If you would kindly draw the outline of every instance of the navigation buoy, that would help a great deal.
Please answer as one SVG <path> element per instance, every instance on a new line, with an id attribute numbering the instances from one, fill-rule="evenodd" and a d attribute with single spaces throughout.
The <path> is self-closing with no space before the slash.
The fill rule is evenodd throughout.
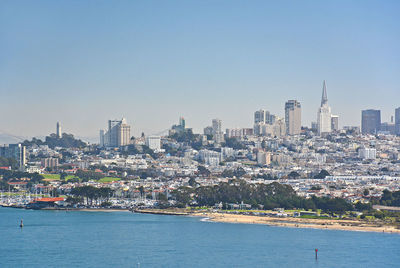
<path id="1" fill-rule="evenodd" d="M 319 258 L 318 257 L 318 249 L 315 249 L 315 259 Z"/>
<path id="2" fill-rule="evenodd" d="M 23 225 L 23 220 L 21 220 L 20 226 L 21 228 L 25 225 Z"/>

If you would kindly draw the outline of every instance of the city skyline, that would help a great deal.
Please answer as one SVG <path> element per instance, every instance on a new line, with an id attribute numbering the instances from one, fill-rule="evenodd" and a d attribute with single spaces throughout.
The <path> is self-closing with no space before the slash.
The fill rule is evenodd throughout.
<path id="1" fill-rule="evenodd" d="M 260 2 L 244 6 L 238 2 L 230 3 L 227 10 L 227 2 L 179 3 L 174 1 L 161 4 L 157 2 L 136 3 L 124 2 L 92 5 L 88 2 L 78 2 L 71 5 L 64 2 L 56 4 L 44 1 L 33 3 L 27 1 L 22 5 L 5 0 L 1 4 L 1 39 L 0 90 L 3 102 L 0 112 L 7 115 L 0 118 L 0 131 L 18 136 L 44 136 L 54 129 L 54 122 L 60 121 L 66 133 L 96 138 L 98 130 L 107 119 L 126 117 L 134 135 L 158 133 L 168 128 L 180 116 L 186 117 L 189 126 L 199 133 L 214 118 L 221 119 L 225 128 L 251 127 L 254 110 L 265 109 L 280 117 L 284 117 L 284 105 L 287 100 L 296 99 L 302 104 L 302 126 L 308 126 L 315 121 L 320 100 L 321 82 L 326 79 L 329 93 L 329 104 L 340 119 L 340 126 L 361 124 L 361 109 L 381 109 L 382 122 L 388 122 L 399 104 L 392 102 L 400 98 L 400 90 L 397 75 L 400 71 L 398 48 L 400 24 L 397 18 L 399 3 L 390 1 L 384 6 L 368 0 L 361 5 L 347 2 L 321 3 L 315 1 L 289 4 Z M 113 19 L 104 21 L 105 13 Z"/>
<path id="2" fill-rule="evenodd" d="M 397 133 L 397 128 L 399 119 L 400 107 L 394 109 L 393 114 L 388 121 L 381 120 L 381 109 L 371 109 L 361 110 L 360 125 L 347 125 L 349 126 L 341 125 L 336 123 L 337 130 L 346 127 L 359 127 L 360 131 L 364 133 L 363 127 L 364 113 L 366 111 L 375 111 L 379 112 L 379 129 L 382 124 L 393 124 L 394 132 Z M 261 109 L 254 112 L 254 123 L 253 127 L 248 127 L 255 130 L 257 124 L 261 118 L 266 122 L 269 120 L 275 121 L 276 116 L 265 109 Z M 301 108 L 300 103 L 296 100 L 288 100 L 285 104 L 285 109 L 283 118 L 278 117 L 276 118 L 282 120 L 285 124 L 293 124 L 290 118 L 288 123 L 285 118 L 287 115 L 286 113 L 287 105 L 294 101 L 300 107 L 299 118 L 302 123 L 300 127 L 307 127 L 311 129 L 313 128 L 313 124 L 319 125 L 318 122 L 311 121 L 310 125 L 304 125 L 301 119 Z M 196 133 L 201 133 L 205 132 L 207 128 L 215 128 L 214 124 L 218 121 L 219 128 L 224 131 L 227 130 L 249 128 L 246 126 L 235 126 L 234 128 L 225 126 L 221 128 L 223 120 L 219 119 L 212 119 L 213 127 L 205 126 L 205 128 L 193 131 Z M 3 137 L 1 136 L 3 135 L 7 138 L 16 139 L 15 141 L 5 142 L 3 143 L 12 143 L 24 140 L 26 138 L 30 138 L 27 136 L 20 136 L 8 133 L 5 133 L 0 130 L 0 141 Z M 47 135 L 53 133 L 59 138 L 60 138 L 63 132 L 61 132 L 61 123 L 57 121 L 56 126 L 56 130 L 54 133 L 51 131 L 40 136 L 31 136 L 34 137 L 43 138 Z M 321 101 L 321 107 L 328 104 L 326 82 L 324 79 L 323 84 L 323 91 Z M 99 137 L 94 135 L 92 136 L 79 136 L 79 134 L 76 136 L 91 143 L 97 143 Z M 108 120 L 108 122 L 121 122 L 129 128 L 128 135 L 123 139 L 128 139 L 128 136 L 135 136 L 130 134 L 130 125 L 126 118 L 122 117 L 122 121 L 114 120 Z M 102 144 L 102 139 L 107 141 L 110 137 L 106 138 L 108 132 L 100 128 L 100 144 Z M 335 117 L 337 121 L 339 116 L 329 113 L 329 126 L 332 130 L 328 132 L 335 130 L 333 127 L 334 123 L 330 121 Z M 167 135 L 169 128 L 162 131 L 157 132 L 145 133 L 148 135 Z M 179 124 L 182 124 L 183 119 L 185 125 L 186 120 L 183 116 L 179 116 Z M 136 130 L 138 136 L 145 132 L 140 130 Z M 293 135 L 289 133 L 291 132 L 286 129 L 286 135 Z M 74 133 L 66 131 L 65 133 L 75 134 Z M 259 134 L 265 135 L 265 133 L 260 132 Z M 274 122 L 269 122 L 266 124 L 271 124 Z M 297 130 L 296 134 L 301 134 Z M 318 121 L 318 117 L 320 112 L 318 112 L 317 119 Z M 189 124 L 189 128 L 193 129 Z M 320 135 L 324 133 L 317 133 Z M 259 113 L 265 113 L 262 115 Z"/>

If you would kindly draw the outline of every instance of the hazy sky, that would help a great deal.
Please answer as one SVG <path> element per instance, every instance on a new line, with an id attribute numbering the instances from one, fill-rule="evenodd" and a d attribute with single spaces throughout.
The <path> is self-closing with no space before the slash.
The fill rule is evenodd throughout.
<path id="1" fill-rule="evenodd" d="M 400 1 L 244 1 L 148 1 L 29 1 L 1 0 L 0 6 L 0 131 L 23 136 L 40 136 L 55 131 L 56 121 L 60 121 L 64 131 L 80 136 L 97 136 L 99 128 L 105 128 L 107 119 L 126 117 L 136 135 L 143 131 L 148 134 L 163 131 L 178 121 L 180 114 L 186 118 L 187 125 L 197 131 L 210 124 L 213 118 L 222 118 L 223 128 L 236 127 L 252 127 L 254 110 L 264 108 L 279 116 L 284 116 L 284 102 L 290 98 L 301 101 L 303 126 L 316 120 L 317 109 L 320 103 L 323 79 L 327 81 L 328 97 L 333 113 L 340 115 L 340 125 L 360 125 L 361 109 L 373 108 L 382 110 L 382 121 L 389 121 L 396 107 L 400 107 Z"/>

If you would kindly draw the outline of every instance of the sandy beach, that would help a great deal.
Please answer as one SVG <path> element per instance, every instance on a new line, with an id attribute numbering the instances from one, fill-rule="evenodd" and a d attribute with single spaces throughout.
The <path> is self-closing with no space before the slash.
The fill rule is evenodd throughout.
<path id="1" fill-rule="evenodd" d="M 299 228 L 305 228 L 326 229 L 335 230 L 356 231 L 375 232 L 396 233 L 400 234 L 400 229 L 398 229 L 394 226 L 390 225 L 386 225 L 363 221 L 355 220 L 318 219 L 309 219 L 301 218 L 283 217 L 283 218 L 264 216 L 258 216 L 234 214 L 218 213 L 205 213 L 199 212 L 191 215 L 202 217 L 214 222 L 238 223 L 253 224 L 263 224 L 275 226 Z"/>

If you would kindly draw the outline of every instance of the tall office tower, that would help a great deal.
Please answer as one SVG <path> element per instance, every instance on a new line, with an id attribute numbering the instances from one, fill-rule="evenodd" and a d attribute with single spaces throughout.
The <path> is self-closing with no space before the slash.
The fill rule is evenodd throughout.
<path id="1" fill-rule="evenodd" d="M 212 120 L 212 124 L 213 132 L 215 133 L 222 132 L 222 121 L 219 119 L 214 119 Z"/>
<path id="2" fill-rule="evenodd" d="M 396 134 L 399 135 L 400 135 L 400 107 L 396 109 L 395 110 L 395 126 Z"/>
<path id="3" fill-rule="evenodd" d="M 275 124 L 276 120 L 276 116 L 270 113 L 270 112 L 263 109 L 260 109 L 254 113 L 254 120 L 253 133 L 256 135 L 264 135 L 262 129 L 267 127 L 267 128 L 272 126 L 269 126 Z"/>
<path id="4" fill-rule="evenodd" d="M 107 143 L 109 147 L 118 147 L 118 127 L 121 122 L 120 120 L 109 120 L 108 123 L 108 141 Z"/>
<path id="5" fill-rule="evenodd" d="M 381 124 L 381 111 L 379 110 L 367 109 L 369 110 L 363 110 L 362 112 L 361 127 L 362 134 L 375 134 L 380 130 Z"/>
<path id="6" fill-rule="evenodd" d="M 224 141 L 224 139 L 222 129 L 222 121 L 219 119 L 213 119 L 212 122 L 213 136 L 214 140 L 216 143 L 220 143 Z"/>
<path id="7" fill-rule="evenodd" d="M 100 130 L 99 133 L 99 147 L 102 148 L 106 146 L 105 139 L 105 135 L 104 130 Z"/>
<path id="8" fill-rule="evenodd" d="M 331 118 L 331 127 L 332 131 L 338 131 L 339 129 L 339 116 L 337 115 L 332 115 Z"/>
<path id="9" fill-rule="evenodd" d="M 56 134 L 57 138 L 61 138 L 62 136 L 61 126 L 59 122 L 57 122 L 56 129 Z"/>
<path id="10" fill-rule="evenodd" d="M 286 134 L 289 135 L 296 135 L 300 134 L 301 130 L 301 107 L 300 103 L 296 100 L 290 100 L 285 103 L 285 114 Z"/>
<path id="11" fill-rule="evenodd" d="M 185 129 L 186 125 L 185 127 L 185 119 L 182 117 L 180 117 L 179 120 L 179 126 L 183 129 Z"/>
<path id="12" fill-rule="evenodd" d="M 117 136 L 118 134 L 117 141 L 117 146 L 119 147 L 129 145 L 130 141 L 130 126 L 126 123 L 126 119 L 124 118 L 123 118 L 118 126 L 117 131 Z"/>
<path id="13" fill-rule="evenodd" d="M 317 119 L 318 130 L 318 134 L 321 135 L 329 133 L 332 131 L 331 125 L 332 125 L 331 113 L 331 109 L 328 103 L 327 93 L 325 80 L 324 79 L 323 86 L 323 90 L 322 94 L 321 105 L 318 110 Z"/>
<path id="14" fill-rule="evenodd" d="M 17 161 L 19 168 L 19 170 L 24 170 L 24 168 L 26 164 L 26 147 L 21 144 L 10 144 L 8 145 L 0 146 L 0 156 L 2 157 L 15 159 Z"/>
<path id="15" fill-rule="evenodd" d="M 311 122 L 311 128 L 313 131 L 317 131 L 318 130 L 318 126 L 317 122 Z"/>
<path id="16" fill-rule="evenodd" d="M 265 124 L 271 124 L 275 123 L 276 117 L 276 116 L 270 113 L 270 112 L 263 109 L 260 109 L 254 113 L 254 124 L 264 123 Z"/>
<path id="17" fill-rule="evenodd" d="M 106 133 L 104 130 L 100 130 L 100 147 L 114 147 L 112 148 L 119 147 L 129 145 L 130 141 L 130 126 L 126 123 L 126 119 L 124 118 L 121 120 L 109 120 L 108 123 L 108 130 Z"/>
<path id="18" fill-rule="evenodd" d="M 261 110 L 256 111 L 254 114 L 254 124 L 263 123 L 265 123 L 266 114 L 266 110 L 261 109 Z"/>
<path id="19" fill-rule="evenodd" d="M 204 128 L 203 131 L 204 135 L 213 135 L 213 128 L 210 126 L 208 126 Z"/>

